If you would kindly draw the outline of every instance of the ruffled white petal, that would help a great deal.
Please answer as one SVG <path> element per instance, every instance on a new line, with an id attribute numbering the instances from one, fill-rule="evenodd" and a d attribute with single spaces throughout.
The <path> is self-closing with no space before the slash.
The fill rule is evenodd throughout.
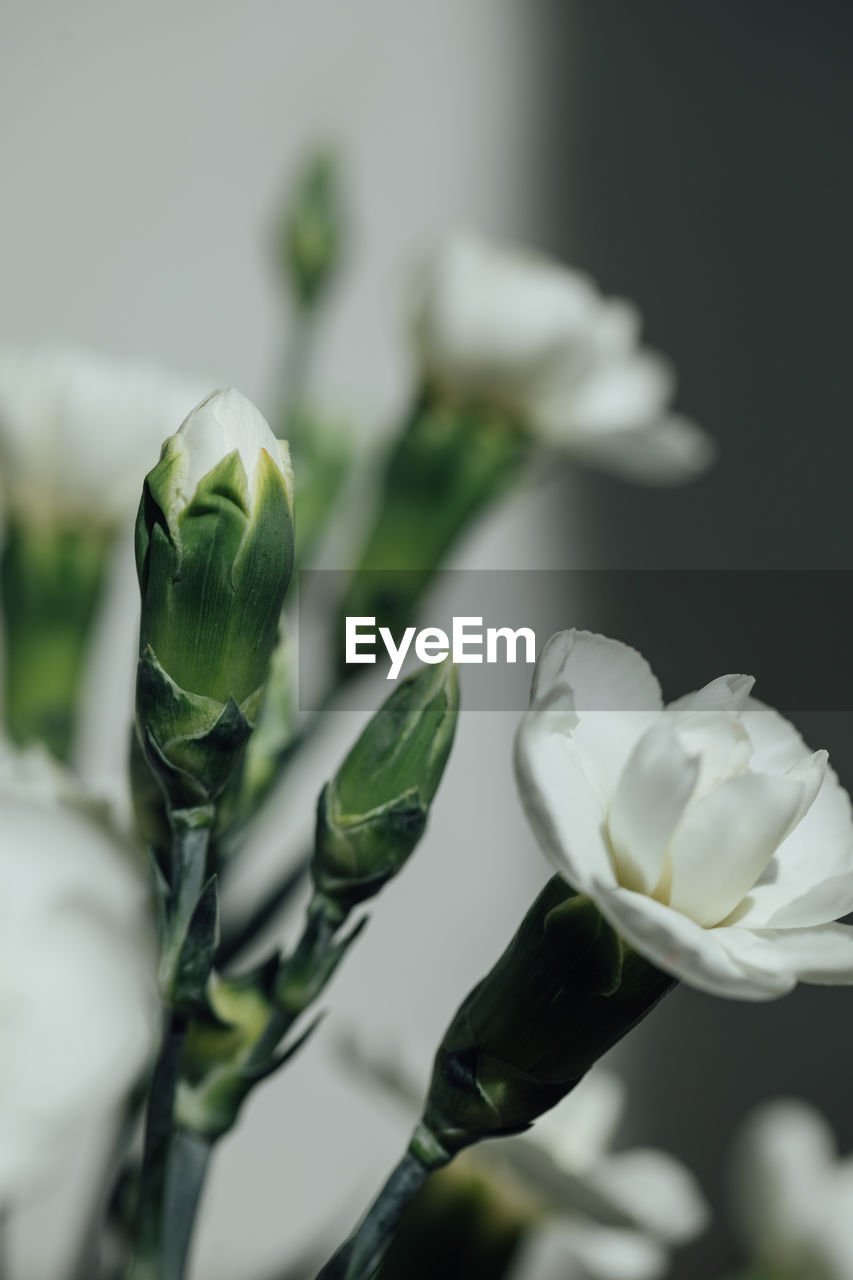
<path id="1" fill-rule="evenodd" d="M 776 851 L 765 872 L 746 897 L 737 917 L 740 923 L 757 928 L 788 928 L 827 923 L 853 911 L 853 814 L 849 797 L 831 767 L 827 767 L 821 788 L 808 812 Z M 783 761 L 793 749 L 792 745 L 779 747 Z M 770 723 L 763 712 L 761 718 L 765 726 Z"/>
<path id="2" fill-rule="evenodd" d="M 587 1174 L 591 1185 L 619 1211 L 642 1229 L 673 1246 L 685 1243 L 705 1231 L 710 1219 L 710 1210 L 696 1179 L 679 1161 L 665 1152 L 653 1149 L 635 1148 L 628 1151 L 612 1154 L 601 1161 Z"/>
<path id="3" fill-rule="evenodd" d="M 604 805 L 609 807 L 620 774 L 639 737 L 654 724 L 662 705 L 661 689 L 648 664 L 636 650 L 619 642 L 584 631 L 570 630 L 553 635 L 542 651 L 534 673 L 528 722 L 547 705 L 550 731 L 573 736 L 582 755 L 583 768 Z"/>
<path id="4" fill-rule="evenodd" d="M 710 436 L 688 418 L 677 415 L 669 415 L 635 428 L 592 435 L 575 436 L 572 441 L 572 453 L 578 460 L 607 472 L 623 480 L 650 485 L 677 485 L 696 479 L 710 467 L 716 457 L 716 448 Z"/>
<path id="5" fill-rule="evenodd" d="M 611 846 L 619 882 L 626 887 L 651 895 L 661 878 L 667 847 L 696 784 L 699 773 L 699 759 L 688 757 L 675 733 L 663 724 L 647 731 L 636 745 L 622 772 L 615 791 L 608 822 Z"/>
<path id="6" fill-rule="evenodd" d="M 808 766 L 803 775 L 790 773 L 781 777 L 747 772 L 726 781 L 697 800 L 687 810 L 676 831 L 671 846 L 671 887 L 668 897 L 669 905 L 707 927 L 720 923 L 738 906 L 821 783 L 825 761 L 823 757 Z"/>
<path id="7" fill-rule="evenodd" d="M 586 774 L 576 745 L 572 739 L 550 728 L 546 711 L 528 713 L 520 725 L 515 744 L 515 768 L 520 796 L 528 819 L 542 849 L 569 883 L 578 891 L 589 892 L 594 880 L 615 885 L 608 844 L 604 835 L 605 810 L 598 789 Z"/>
<path id="8" fill-rule="evenodd" d="M 592 369 L 576 388 L 571 400 L 571 430 L 585 436 L 596 436 L 639 429 L 660 417 L 674 390 L 674 373 L 668 362 L 661 357 L 645 351 L 636 351 L 616 361 L 602 363 Z"/>
<path id="9" fill-rule="evenodd" d="M 777 998 L 793 990 L 797 979 L 783 967 L 772 972 L 752 971 L 736 959 L 728 942 L 729 927 L 710 929 L 703 928 L 688 917 L 649 897 L 625 889 L 599 885 L 596 890 L 596 900 L 602 912 L 618 932 L 638 951 L 663 970 L 710 994 L 731 998 L 760 1001 Z"/>
<path id="10" fill-rule="evenodd" d="M 544 1225 L 529 1236 L 510 1273 L 511 1280 L 632 1280 L 656 1280 L 666 1274 L 669 1259 L 662 1246 L 641 1232 L 600 1226 L 579 1220 L 555 1220 Z"/>
<path id="11" fill-rule="evenodd" d="M 700 689 L 675 700 L 667 705 L 667 711 L 678 713 L 686 712 L 743 711 L 755 682 L 754 677 L 741 674 L 729 674 L 715 679 Z M 807 751 L 804 745 L 797 758 L 801 758 Z"/>
<path id="12" fill-rule="evenodd" d="M 853 983 L 853 927 L 837 924 L 827 924 L 806 928 L 771 931 L 754 931 L 735 926 L 718 931 L 726 948 L 734 958 L 757 974 L 763 972 L 771 975 L 781 969 L 787 970 L 795 979 L 821 985 L 848 985 Z"/>

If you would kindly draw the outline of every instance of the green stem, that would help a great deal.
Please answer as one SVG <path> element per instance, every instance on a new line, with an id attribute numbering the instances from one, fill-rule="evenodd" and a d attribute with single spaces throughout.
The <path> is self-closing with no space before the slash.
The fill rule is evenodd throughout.
<path id="1" fill-rule="evenodd" d="M 181 1063 L 189 1022 L 189 1011 L 167 1007 L 164 1011 L 164 1027 L 161 1051 L 151 1083 L 146 1120 L 133 1255 L 127 1280 L 174 1280 L 180 1280 L 183 1270 L 166 1270 L 166 1226 L 175 1218 L 171 1200 L 182 1193 L 170 1173 L 177 1134 L 174 1124 L 175 1099 L 181 1072 Z M 160 972 L 162 989 L 168 1002 L 186 929 L 206 878 L 208 852 L 213 809 L 175 810 L 169 815 L 172 828 L 172 894 L 169 901 L 164 952 Z M 187 1241 L 193 1224 L 186 1225 Z"/>
<path id="2" fill-rule="evenodd" d="M 391 1241 L 401 1217 L 425 1182 L 429 1174 L 448 1160 L 446 1153 L 439 1154 L 435 1143 L 431 1144 L 432 1154 L 428 1159 L 416 1136 L 400 1163 L 396 1167 L 361 1224 L 318 1274 L 316 1280 L 368 1280 L 374 1276 Z"/>
<path id="3" fill-rule="evenodd" d="M 262 1068 L 275 1052 L 284 1037 L 302 1014 L 317 997 L 331 977 L 329 958 L 334 946 L 335 934 L 343 923 L 341 917 L 331 915 L 324 899 L 315 897 L 309 905 L 303 932 L 292 955 L 284 962 L 277 981 L 277 1000 L 263 1032 L 253 1047 L 246 1064 L 248 1069 Z"/>
<path id="4" fill-rule="evenodd" d="M 280 419 L 286 439 L 292 430 L 305 403 L 306 391 L 310 377 L 316 329 L 316 309 L 309 304 L 296 304 L 286 346 L 282 379 L 282 405 Z"/>
<path id="5" fill-rule="evenodd" d="M 175 1134 L 171 1150 L 167 1174 L 166 1193 L 167 1215 L 164 1223 L 163 1266 L 163 1280 L 181 1280 L 184 1274 L 194 1227 L 213 1147 L 213 1140 L 178 1129 Z"/>
<path id="6" fill-rule="evenodd" d="M 174 1104 L 188 1022 L 187 1015 L 167 1011 L 164 1022 L 163 1047 L 153 1076 L 146 1119 L 144 1150 L 140 1179 L 134 1252 L 127 1280 L 165 1280 L 164 1263 L 167 1181 L 174 1132 L 173 1121 Z"/>

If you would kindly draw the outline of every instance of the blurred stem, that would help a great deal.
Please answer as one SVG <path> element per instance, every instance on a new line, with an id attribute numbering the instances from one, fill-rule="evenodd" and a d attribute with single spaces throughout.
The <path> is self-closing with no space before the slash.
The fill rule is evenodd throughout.
<path id="1" fill-rule="evenodd" d="M 112 536 L 102 531 L 75 527 L 29 527 L 12 521 L 0 559 L 0 594 L 2 598 L 5 651 L 5 701 L 7 728 L 16 744 L 43 741 L 57 758 L 67 760 L 71 749 L 86 651 L 105 578 Z"/>
<path id="2" fill-rule="evenodd" d="M 294 426 L 298 421 L 305 402 L 312 369 L 316 334 L 316 308 L 308 303 L 296 301 L 285 351 L 282 379 L 282 395 L 280 415 L 281 431 L 283 438 L 289 439 Z M 298 441 L 290 441 L 294 448 L 298 450 Z"/>
<path id="3" fill-rule="evenodd" d="M 127 1280 L 181 1280 L 193 1219 L 182 1224 L 175 1252 L 167 1252 L 167 1225 L 175 1221 L 177 1209 L 197 1205 L 201 1182 L 189 1201 L 171 1173 L 177 1132 L 174 1125 L 175 1098 L 181 1071 L 181 1063 L 189 1022 L 189 1011 L 165 1006 L 162 1045 L 149 1092 L 132 1259 Z M 172 811 L 172 891 L 167 907 L 167 920 L 161 968 L 161 987 L 168 1002 L 185 932 L 206 879 L 208 851 L 213 810 Z"/>
<path id="4" fill-rule="evenodd" d="M 213 1140 L 178 1129 L 175 1134 L 171 1150 L 167 1175 L 166 1194 L 167 1212 L 163 1228 L 164 1280 L 179 1280 L 184 1275 L 194 1228 L 213 1146 Z"/>
<path id="5" fill-rule="evenodd" d="M 335 935 L 345 920 L 337 914 L 332 914 L 325 900 L 315 895 L 308 907 L 302 934 L 292 955 L 283 962 L 276 984 L 277 998 L 265 1028 L 252 1050 L 246 1064 L 249 1071 L 263 1068 L 297 1020 L 324 989 L 334 970 Z"/>
<path id="6" fill-rule="evenodd" d="M 390 1244 L 400 1219 L 434 1169 L 440 1168 L 449 1158 L 436 1143 L 428 1141 L 429 1135 L 422 1135 L 418 1131 L 405 1155 L 394 1170 L 362 1223 L 319 1273 L 316 1280 L 368 1280 L 375 1275 Z"/>

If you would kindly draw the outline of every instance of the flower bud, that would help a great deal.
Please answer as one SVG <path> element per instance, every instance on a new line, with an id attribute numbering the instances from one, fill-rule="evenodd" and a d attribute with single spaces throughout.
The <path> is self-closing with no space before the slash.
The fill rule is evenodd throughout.
<path id="1" fill-rule="evenodd" d="M 427 1129 L 448 1154 L 484 1138 L 522 1132 L 575 1086 L 588 1069 L 644 1016 L 675 982 L 625 946 L 588 898 L 576 894 L 555 876 L 535 901 L 503 956 L 460 1006 L 437 1051 L 424 1120 Z"/>
<path id="2" fill-rule="evenodd" d="M 319 799 L 315 852 L 311 870 L 318 894 L 337 903 L 345 913 L 353 906 L 378 892 L 402 867 L 424 833 L 429 808 L 443 773 L 455 732 L 459 701 L 457 675 L 452 663 L 426 666 L 399 684 L 366 727 L 333 779 L 324 788 Z"/>
<path id="3" fill-rule="evenodd" d="M 146 476 L 136 527 L 136 555 L 142 602 L 137 698 L 137 727 L 149 760 L 175 804 L 204 804 L 217 796 L 228 781 L 253 724 L 275 642 L 293 558 L 293 485 L 287 444 L 276 440 L 259 411 L 236 390 L 215 393 L 199 405 L 165 444 L 158 465 Z"/>
<path id="4" fill-rule="evenodd" d="M 287 276 L 300 305 L 308 309 L 315 305 L 331 280 L 340 259 L 343 223 L 338 169 L 333 155 L 324 150 L 311 156 L 300 177 L 282 229 L 281 254 Z"/>

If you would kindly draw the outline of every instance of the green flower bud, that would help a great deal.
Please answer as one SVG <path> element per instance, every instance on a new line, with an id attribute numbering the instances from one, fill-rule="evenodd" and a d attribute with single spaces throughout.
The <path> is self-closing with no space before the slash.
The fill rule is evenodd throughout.
<path id="1" fill-rule="evenodd" d="M 315 852 L 311 870 L 318 893 L 339 905 L 344 912 L 375 893 L 402 868 L 424 832 L 429 808 L 439 784 L 453 742 L 459 703 L 456 669 L 448 662 L 426 666 L 399 684 L 371 720 L 331 781 L 325 786 L 319 800 Z"/>
<path id="2" fill-rule="evenodd" d="M 261 414 L 234 389 L 214 394 L 196 408 L 164 446 L 159 462 L 146 478 L 136 526 L 136 555 L 142 602 L 137 697 L 137 728 L 149 762 L 165 786 L 173 805 L 205 804 L 218 795 L 230 777 L 253 724 L 275 643 L 293 559 L 293 484 L 287 444 L 276 440 Z"/>
<path id="3" fill-rule="evenodd" d="M 304 307 L 309 308 L 315 305 L 331 280 L 340 259 L 343 235 L 343 218 L 338 167 L 332 153 L 321 151 L 310 157 L 299 178 L 293 198 L 287 210 L 281 237 L 281 256 L 285 271 L 298 301 Z"/>
<path id="4" fill-rule="evenodd" d="M 484 1138 L 522 1132 L 573 1088 L 592 1065 L 651 1010 L 676 982 L 627 947 L 586 897 L 576 894 L 556 875 L 537 898 L 503 956 L 460 1006 L 438 1049 L 424 1119 L 425 1127 L 448 1154 Z"/>

